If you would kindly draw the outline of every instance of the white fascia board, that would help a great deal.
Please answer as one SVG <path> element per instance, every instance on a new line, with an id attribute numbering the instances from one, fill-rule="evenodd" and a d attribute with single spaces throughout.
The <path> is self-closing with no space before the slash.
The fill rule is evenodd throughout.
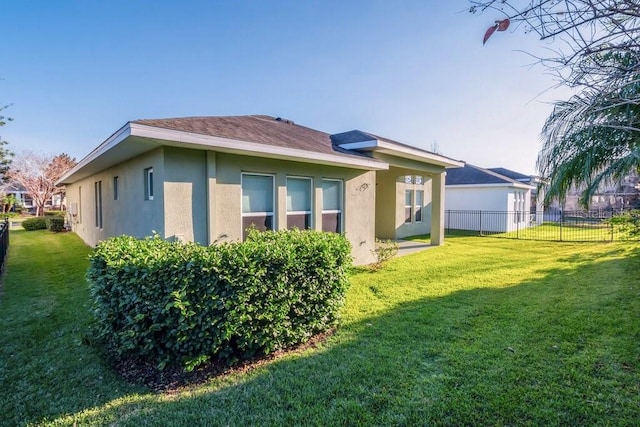
<path id="1" fill-rule="evenodd" d="M 194 145 L 223 152 L 254 155 L 258 157 L 266 157 L 287 160 L 294 160 L 300 162 L 341 166 L 367 170 L 385 170 L 389 168 L 388 164 L 377 159 L 353 158 L 330 154 L 313 152 L 303 150 L 244 141 L 160 128 L 140 124 L 130 123 L 131 135 L 148 138 L 156 140 L 171 141 Z"/>
<path id="2" fill-rule="evenodd" d="M 56 181 L 55 186 L 60 185 L 70 176 L 87 165 L 104 153 L 117 145 L 131 135 L 130 123 L 127 123 L 91 152 L 60 178 Z"/>
<path id="3" fill-rule="evenodd" d="M 466 188 L 484 188 L 488 187 L 493 188 L 499 187 L 514 188 L 518 188 L 528 190 L 532 190 L 537 187 L 525 184 L 515 183 L 491 183 L 489 184 L 451 184 L 445 185 L 445 189 Z"/>
<path id="4" fill-rule="evenodd" d="M 368 141 L 363 141 L 351 143 L 341 144 L 338 146 L 344 149 L 351 150 L 355 150 L 370 151 L 378 147 L 378 140 L 366 140 Z"/>
<path id="5" fill-rule="evenodd" d="M 384 141 L 379 141 L 378 146 L 384 150 L 389 154 L 414 160 L 433 163 L 440 166 L 449 167 L 463 167 L 466 162 L 450 159 L 434 153 L 429 153 L 419 149 L 405 146 L 399 146 L 395 144 L 391 144 Z"/>
<path id="6" fill-rule="evenodd" d="M 465 163 L 444 157 L 434 153 L 429 153 L 419 149 L 390 143 L 375 139 L 365 141 L 342 144 L 338 145 L 342 148 L 350 150 L 373 151 L 378 151 L 382 153 L 418 161 L 434 164 L 439 166 L 450 167 L 463 167 Z"/>

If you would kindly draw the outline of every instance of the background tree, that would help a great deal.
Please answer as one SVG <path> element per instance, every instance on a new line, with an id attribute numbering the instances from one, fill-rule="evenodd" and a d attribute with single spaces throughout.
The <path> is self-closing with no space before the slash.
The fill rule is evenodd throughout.
<path id="1" fill-rule="evenodd" d="M 8 143 L 0 135 L 0 185 L 5 184 L 8 178 L 7 173 L 11 164 L 12 158 L 14 154 L 6 147 Z M 0 127 L 4 126 L 7 122 L 13 119 L 6 117 L 1 113 L 9 106 L 0 107 Z"/>
<path id="2" fill-rule="evenodd" d="M 640 140 L 640 72 L 640 3 L 636 0 L 537 0 L 517 1 L 493 0 L 488 1 L 471 1 L 470 12 L 475 13 L 498 12 L 498 18 L 485 35 L 485 42 L 496 31 L 510 27 L 537 34 L 541 40 L 551 40 L 545 57 L 534 57 L 558 78 L 560 83 L 575 89 L 576 95 L 566 101 L 557 102 L 542 131 L 543 146 L 537 161 L 539 172 L 550 180 L 546 195 L 547 201 L 555 196 L 562 199 L 571 185 L 586 185 L 580 201 L 586 206 L 599 185 L 607 180 L 618 179 L 640 166 L 639 146 Z"/>
<path id="3" fill-rule="evenodd" d="M 36 215 L 40 216 L 44 214 L 44 208 L 46 203 L 51 200 L 54 195 L 63 193 L 64 189 L 55 185 L 56 181 L 76 164 L 75 159 L 64 153 L 53 157 L 49 155 L 25 151 L 15 157 L 12 167 L 9 172 L 10 179 L 23 186 L 26 192 L 31 196 L 36 207 Z"/>

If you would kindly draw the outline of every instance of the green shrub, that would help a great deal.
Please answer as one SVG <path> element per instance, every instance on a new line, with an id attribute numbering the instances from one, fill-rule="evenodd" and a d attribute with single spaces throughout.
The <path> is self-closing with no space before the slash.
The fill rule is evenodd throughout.
<path id="1" fill-rule="evenodd" d="M 64 217 L 56 216 L 48 216 L 46 217 L 46 221 L 47 229 L 48 229 L 53 232 L 60 232 L 65 231 L 65 221 Z"/>
<path id="2" fill-rule="evenodd" d="M 65 211 L 59 210 L 49 210 L 44 212 L 44 215 L 48 217 L 51 216 L 55 216 L 64 218 L 65 216 Z"/>
<path id="3" fill-rule="evenodd" d="M 396 242 L 394 242 L 389 239 L 385 241 L 376 238 L 375 243 L 375 249 L 370 252 L 375 256 L 376 260 L 371 266 L 372 269 L 376 270 L 380 269 L 385 262 L 391 259 L 396 256 L 399 250 L 399 244 Z"/>
<path id="4" fill-rule="evenodd" d="M 610 223 L 617 227 L 617 228 L 623 235 L 627 235 L 629 237 L 634 237 L 640 235 L 640 210 L 636 209 L 624 212 L 609 219 Z"/>
<path id="5" fill-rule="evenodd" d="M 29 218 L 22 221 L 22 226 L 25 230 L 30 231 L 36 230 L 47 229 L 47 225 L 46 220 L 44 217 L 32 217 L 34 218 Z"/>
<path id="6" fill-rule="evenodd" d="M 126 236 L 112 238 L 100 243 L 92 253 L 87 277 L 90 284 L 97 333 L 118 356 L 132 356 L 154 361 L 160 369 L 169 364 L 180 364 L 189 370 L 211 358 L 229 365 L 304 342 L 313 335 L 336 326 L 338 312 L 343 302 L 348 282 L 346 272 L 351 262 L 349 241 L 337 234 L 295 230 L 276 232 L 251 232 L 246 242 L 227 243 L 206 247 L 191 243 L 169 242 L 156 237 L 139 240 Z"/>

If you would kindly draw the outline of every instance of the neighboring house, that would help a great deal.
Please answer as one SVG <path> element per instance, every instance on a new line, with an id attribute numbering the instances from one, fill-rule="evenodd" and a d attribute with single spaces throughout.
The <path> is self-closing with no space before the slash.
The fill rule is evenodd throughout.
<path id="1" fill-rule="evenodd" d="M 530 202 L 530 211 L 532 214 L 537 213 L 540 215 L 544 210 L 544 187 L 539 187 L 539 185 L 545 181 L 541 177 L 532 175 L 527 175 L 504 168 L 487 168 L 491 171 L 525 184 L 532 186 Z"/>
<path id="2" fill-rule="evenodd" d="M 636 209 L 640 208 L 640 177 L 635 170 L 618 180 L 605 182 L 600 185 L 596 193 L 591 197 L 588 208 L 592 211 L 614 211 L 624 209 Z M 555 199 L 549 206 L 550 210 L 555 211 L 563 210 L 566 211 L 580 211 L 584 209 L 580 202 L 581 195 L 585 188 L 584 184 L 577 186 L 573 186 L 568 192 L 563 203 Z"/>
<path id="3" fill-rule="evenodd" d="M 466 163 L 463 167 L 448 169 L 446 177 L 446 199 L 445 203 L 447 228 L 499 232 L 505 232 L 520 229 L 531 225 L 531 193 L 535 186 L 523 182 L 525 175 L 504 169 L 486 169 Z M 517 175 L 521 178 L 515 179 L 494 171 L 499 170 L 513 176 Z"/>
<path id="4" fill-rule="evenodd" d="M 35 214 L 37 209 L 36 205 L 34 203 L 31 195 L 29 195 L 25 188 L 19 183 L 10 181 L 9 183 L 4 186 L 3 193 L 7 195 L 13 195 L 15 198 L 15 205 L 11 208 L 15 211 L 17 209 L 21 209 L 27 212 Z M 45 204 L 45 208 L 50 209 L 62 210 L 64 207 L 64 203 L 62 195 L 58 194 L 54 194 Z"/>
<path id="5" fill-rule="evenodd" d="M 269 116 L 233 116 L 229 117 L 198 117 L 133 121 L 126 124 L 94 150 L 57 182 L 65 186 L 71 228 L 90 246 L 108 237 L 125 234 L 141 237 L 157 232 L 163 237 L 208 244 L 244 239 L 247 227 L 279 230 L 294 227 L 344 233 L 352 244 L 354 260 L 359 264 L 372 262 L 376 238 L 395 239 L 417 234 L 430 233 L 432 245 L 442 244 L 444 236 L 444 168 L 463 166 L 461 162 L 433 153 L 360 131 L 353 131 L 332 135 Z M 413 176 L 411 183 L 406 183 L 406 176 Z"/>
<path id="6" fill-rule="evenodd" d="M 4 193 L 7 195 L 13 195 L 15 199 L 14 209 L 19 207 L 24 209 L 27 211 L 35 211 L 35 206 L 31 197 L 26 191 L 24 187 L 17 183 L 13 182 L 9 182 L 4 189 Z"/>

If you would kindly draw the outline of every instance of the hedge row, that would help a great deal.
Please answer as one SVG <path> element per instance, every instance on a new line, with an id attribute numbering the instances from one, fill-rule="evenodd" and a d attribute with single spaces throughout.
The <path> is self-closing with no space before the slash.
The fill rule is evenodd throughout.
<path id="1" fill-rule="evenodd" d="M 208 360 L 215 360 L 228 365 L 304 342 L 312 336 L 335 326 L 339 309 L 343 303 L 348 283 L 346 272 L 351 262 L 349 241 L 337 234 L 293 230 L 277 232 L 251 232 L 246 242 L 226 243 L 205 247 L 191 243 L 170 242 L 156 237 L 140 240 L 126 236 L 111 238 L 99 244 L 91 254 L 88 274 L 98 335 L 117 356 L 132 356 L 154 362 L 161 370 L 167 365 L 179 364 L 189 370 Z"/>
<path id="2" fill-rule="evenodd" d="M 37 230 L 48 229 L 54 232 L 60 232 L 65 230 L 64 223 L 65 225 L 65 220 L 63 216 L 55 215 L 48 215 L 43 217 L 35 217 L 26 219 L 22 222 L 22 226 L 25 230 L 30 231 Z"/>

